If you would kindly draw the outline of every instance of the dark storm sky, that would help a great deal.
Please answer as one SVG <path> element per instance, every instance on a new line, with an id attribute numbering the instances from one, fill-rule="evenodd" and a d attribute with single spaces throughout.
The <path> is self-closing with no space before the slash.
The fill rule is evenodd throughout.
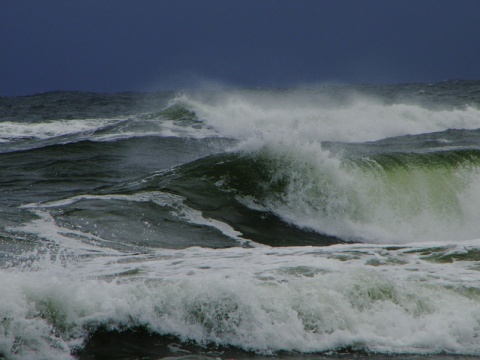
<path id="1" fill-rule="evenodd" d="M 324 82 L 371 83 L 430 82 L 448 79 L 480 79 L 480 0 L 219 0 L 0 0 L 0 95 L 21 95 L 54 90 L 77 90 L 111 92 L 133 90 L 145 91 L 205 85 L 216 82 L 232 86 L 291 86 Z"/>

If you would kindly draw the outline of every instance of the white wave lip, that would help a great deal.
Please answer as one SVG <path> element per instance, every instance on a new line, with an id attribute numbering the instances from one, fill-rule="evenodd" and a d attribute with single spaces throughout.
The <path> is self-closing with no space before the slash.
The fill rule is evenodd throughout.
<path id="1" fill-rule="evenodd" d="M 22 139 L 46 139 L 61 136 L 86 132 L 91 132 L 115 123 L 120 120 L 104 119 L 73 119 L 71 120 L 59 120 L 37 123 L 0 122 L 0 142 L 5 142 Z"/>
<path id="2" fill-rule="evenodd" d="M 82 135 L 82 138 L 94 141 L 116 141 L 126 139 L 152 136 L 157 137 L 171 137 L 200 139 L 218 137 L 220 136 L 217 131 L 199 124 L 185 124 L 181 122 L 162 119 L 148 120 L 141 120 L 134 118 L 119 118 L 115 119 L 84 119 L 58 120 L 36 123 L 0 122 L 0 143 L 9 143 L 28 140 L 47 140 L 67 136 L 73 136 Z M 78 136 L 73 140 L 79 141 Z"/>
<path id="3" fill-rule="evenodd" d="M 169 137 L 186 138 L 199 139 L 220 137 L 217 131 L 199 124 L 187 124 L 180 121 L 175 121 L 162 119 L 150 120 L 141 120 L 133 118 L 127 121 L 121 126 L 110 131 L 100 134 L 96 134 L 93 139 L 97 141 L 114 141 L 131 138 L 152 136 L 159 137 Z"/>
<path id="4" fill-rule="evenodd" d="M 303 144 L 288 146 L 267 146 L 272 161 L 280 162 L 272 175 L 283 180 L 288 184 L 280 196 L 272 196 L 264 200 L 264 206 L 294 225 L 356 241 L 379 243 L 400 243 L 475 239 L 480 237 L 480 207 L 480 168 L 476 165 L 462 165 L 447 167 L 412 166 L 386 170 L 373 161 L 370 167 L 364 169 L 354 164 L 346 164 L 339 158 L 332 156 L 320 146 Z"/>
<path id="5" fill-rule="evenodd" d="M 54 239 L 63 245 L 68 238 L 63 237 L 63 234 L 71 234 L 75 232 L 71 229 L 65 229 L 55 223 L 51 215 L 45 212 L 45 209 L 65 206 L 70 205 L 83 200 L 114 200 L 144 202 L 153 202 L 163 207 L 170 209 L 171 213 L 181 219 L 193 224 L 212 227 L 225 235 L 241 244 L 252 244 L 241 237 L 241 233 L 235 230 L 227 224 L 217 220 L 205 217 L 201 212 L 190 207 L 185 204 L 185 198 L 181 196 L 158 191 L 154 192 L 143 192 L 132 195 L 90 195 L 86 194 L 60 200 L 52 201 L 46 203 L 22 205 L 22 208 L 30 209 L 40 218 L 20 228 L 13 229 L 21 232 L 42 235 L 48 234 L 50 240 Z M 91 238 L 95 241 L 105 241 L 90 234 L 82 233 L 78 230 L 76 235 L 80 237 Z"/>

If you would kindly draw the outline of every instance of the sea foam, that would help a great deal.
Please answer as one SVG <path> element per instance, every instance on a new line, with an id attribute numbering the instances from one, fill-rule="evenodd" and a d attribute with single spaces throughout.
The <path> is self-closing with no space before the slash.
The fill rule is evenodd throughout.
<path id="1" fill-rule="evenodd" d="M 193 340 L 200 345 L 233 346 L 263 354 L 272 354 L 278 351 L 322 352 L 340 350 L 346 348 L 392 354 L 412 353 L 423 354 L 453 354 L 480 355 L 477 338 L 480 316 L 477 295 L 467 290 L 476 286 L 476 270 L 469 268 L 470 262 L 447 263 L 431 261 L 426 254 L 435 252 L 452 253 L 450 245 L 435 244 L 434 248 L 409 246 L 390 249 L 365 245 L 335 246 L 327 248 L 263 248 L 250 249 L 236 248 L 217 250 L 201 248 L 179 250 L 162 250 L 155 254 L 97 257 L 66 268 L 53 263 L 35 271 L 2 270 L 0 286 L 11 290 L 0 294 L 1 335 L 0 352 L 9 358 L 69 358 L 71 352 L 82 346 L 89 333 L 101 327 L 111 331 L 142 327 L 154 333 L 177 336 L 182 340 Z"/>

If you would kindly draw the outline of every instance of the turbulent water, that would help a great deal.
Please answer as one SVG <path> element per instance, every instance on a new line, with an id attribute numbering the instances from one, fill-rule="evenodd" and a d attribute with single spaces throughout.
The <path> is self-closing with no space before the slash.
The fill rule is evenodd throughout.
<path id="1" fill-rule="evenodd" d="M 0 97 L 0 359 L 126 359 L 189 355 L 197 357 L 308 356 L 380 356 L 391 355 L 480 356 L 480 81 L 448 81 L 434 84 L 359 86 L 336 85 L 299 89 L 251 89 L 215 91 L 103 94 L 72 92 L 55 92 L 23 97 Z"/>

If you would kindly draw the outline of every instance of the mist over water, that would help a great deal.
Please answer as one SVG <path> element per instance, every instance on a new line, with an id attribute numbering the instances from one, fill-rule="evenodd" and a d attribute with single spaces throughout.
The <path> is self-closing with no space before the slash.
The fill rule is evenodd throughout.
<path id="1" fill-rule="evenodd" d="M 413 84 L 381 86 L 332 86 L 298 89 L 256 89 L 129 94 L 47 93 L 28 97 L 0 98 L 0 290 L 0 320 L 0 357 L 8 359 L 101 359 L 178 356 L 237 358 L 253 356 L 336 356 L 391 355 L 478 356 L 480 352 L 480 242 L 480 103 L 478 82 L 447 82 L 435 84 Z"/>
<path id="2" fill-rule="evenodd" d="M 240 92 L 212 94 L 206 98 L 201 94 L 199 100 L 196 95 L 181 95 L 173 100 L 173 104 L 183 105 L 193 110 L 199 119 L 221 132 L 223 136 L 229 136 L 244 140 L 253 137 L 265 141 L 269 136 L 278 141 L 287 141 L 318 142 L 325 141 L 358 142 L 373 141 L 391 137 L 436 132 L 452 129 L 478 129 L 478 110 L 465 104 L 462 108 L 432 109 L 415 104 L 388 103 L 384 100 L 353 93 L 341 94 L 337 97 L 319 92 L 278 90 L 277 92 Z"/>

